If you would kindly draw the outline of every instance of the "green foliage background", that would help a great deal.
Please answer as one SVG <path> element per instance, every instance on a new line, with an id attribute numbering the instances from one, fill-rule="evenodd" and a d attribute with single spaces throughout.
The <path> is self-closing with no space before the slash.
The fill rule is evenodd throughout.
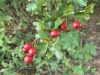
<path id="1" fill-rule="evenodd" d="M 60 74 L 65 75 L 76 75 L 76 74 L 80 75 L 84 75 L 84 73 L 88 70 L 88 66 L 84 66 L 83 60 L 84 61 L 89 61 L 92 59 L 92 55 L 96 56 L 97 54 L 93 43 L 87 43 L 83 45 L 80 44 L 81 39 L 79 36 L 79 35 L 81 31 L 76 31 L 71 28 L 71 25 L 73 21 L 73 17 L 76 17 L 84 26 L 84 21 L 89 19 L 90 17 L 89 13 L 92 13 L 93 11 L 94 4 L 92 3 L 90 4 L 89 5 L 87 0 L 0 0 L 0 56 L 0 67 L 2 67 L 0 70 L 0 74 L 7 75 L 17 75 L 18 72 L 18 74 L 23 75 L 26 73 L 25 71 L 27 71 L 26 69 L 35 67 L 35 71 L 32 71 L 33 74 L 38 75 L 45 74 L 44 66 L 45 68 L 46 66 L 49 70 L 49 75 L 52 75 L 53 71 L 57 71 L 58 69 L 62 69 L 61 70 Z M 24 43 L 26 42 L 30 42 L 32 43 L 35 38 L 41 38 L 37 45 L 36 44 L 37 52 L 37 53 L 33 59 L 33 61 L 32 63 L 27 65 L 27 64 L 23 62 L 24 56 L 25 56 L 22 52 L 22 48 Z M 59 25 L 63 22 L 62 19 L 64 17 L 69 17 L 68 27 L 67 31 L 64 32 L 60 31 L 60 36 L 51 40 L 50 40 L 49 33 L 44 30 L 48 30 L 57 29 Z M 44 40 L 49 40 L 51 41 L 49 43 L 45 43 Z M 25 69 L 24 74 L 20 74 L 20 71 L 23 71 Z"/>

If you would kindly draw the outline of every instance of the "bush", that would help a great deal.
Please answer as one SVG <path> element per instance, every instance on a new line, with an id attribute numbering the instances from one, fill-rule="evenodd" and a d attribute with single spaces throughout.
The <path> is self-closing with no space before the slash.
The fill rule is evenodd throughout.
<path id="1" fill-rule="evenodd" d="M 0 17 L 1 18 L 0 23 L 1 24 L 0 29 L 1 36 L 0 37 L 0 49 L 1 47 L 0 55 L 1 53 L 0 61 L 3 68 L 2 69 L 0 72 L 3 74 L 10 75 L 16 75 L 17 72 L 19 72 L 19 70 L 22 70 L 29 67 L 34 67 L 35 69 L 36 70 L 32 72 L 36 75 L 46 74 L 48 73 L 52 75 L 54 72 L 54 70 L 56 74 L 57 72 L 61 75 L 84 75 L 85 72 L 88 71 L 88 66 L 85 65 L 84 62 L 87 62 L 91 60 L 92 59 L 92 55 L 95 56 L 97 55 L 96 51 L 92 42 L 83 44 L 81 41 L 81 38 L 78 36 L 81 34 L 81 30 L 74 30 L 72 27 L 72 23 L 76 20 L 78 20 L 82 25 L 83 26 L 84 25 L 84 21 L 89 19 L 90 18 L 89 13 L 92 13 L 93 11 L 94 4 L 87 5 L 87 0 L 40 0 L 29 0 L 28 5 L 26 0 L 26 4 L 23 0 L 19 1 L 15 0 L 11 2 L 10 1 L 11 5 L 9 6 L 13 6 L 12 10 L 16 11 L 15 16 L 8 8 L 10 8 L 10 7 L 4 4 L 8 3 L 8 1 L 2 1 L 1 4 L 2 15 Z M 28 64 L 24 63 L 23 61 L 25 54 L 22 53 L 22 49 L 23 45 L 25 42 L 31 42 L 31 43 L 37 50 L 36 54 L 33 58 L 32 63 Z M 21 7 L 22 4 L 23 6 L 23 1 L 26 5 L 26 10 L 30 13 L 31 16 L 35 16 L 36 17 L 34 22 L 33 23 L 34 26 L 29 25 L 27 16 L 25 17 L 22 15 L 26 13 L 25 11 L 21 12 L 25 6 Z M 50 32 L 53 30 L 57 30 L 59 33 L 56 38 L 50 37 Z M 64 31 L 60 30 L 59 26 L 63 23 L 64 21 L 67 25 L 68 26 L 66 30 Z M 36 31 L 32 30 L 34 27 L 35 26 Z M 8 13 L 12 13 L 12 14 L 9 15 Z M 46 73 L 47 72 L 45 70 L 50 71 Z M 34 31 L 34 35 L 33 33 Z"/>

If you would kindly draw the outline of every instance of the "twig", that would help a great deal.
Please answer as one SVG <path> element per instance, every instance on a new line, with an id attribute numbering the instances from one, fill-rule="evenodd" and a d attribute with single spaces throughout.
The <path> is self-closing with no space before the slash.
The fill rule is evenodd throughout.
<path id="1" fill-rule="evenodd" d="M 18 23 L 17 19 L 16 19 L 14 14 L 7 8 L 6 7 L 3 3 L 2 4 L 4 7 L 9 13 L 10 14 L 13 16 L 17 24 L 18 24 Z"/>
<path id="2" fill-rule="evenodd" d="M 35 41 L 32 42 L 32 44 L 37 43 L 39 43 L 37 42 L 41 39 L 37 38 L 33 40 Z"/>
<path id="3" fill-rule="evenodd" d="M 20 8 L 24 15 L 28 18 L 31 23 L 32 25 L 33 23 L 33 22 L 29 17 L 24 11 L 21 7 L 20 5 Z"/>
<path id="4" fill-rule="evenodd" d="M 49 73 L 49 75 L 51 75 L 51 72 L 49 66 L 47 66 Z"/>
<path id="5" fill-rule="evenodd" d="M 72 17 L 76 20 L 77 20 L 75 16 Z"/>
<path id="6" fill-rule="evenodd" d="M 55 71 L 55 75 L 58 75 L 57 72 L 56 68 Z"/>

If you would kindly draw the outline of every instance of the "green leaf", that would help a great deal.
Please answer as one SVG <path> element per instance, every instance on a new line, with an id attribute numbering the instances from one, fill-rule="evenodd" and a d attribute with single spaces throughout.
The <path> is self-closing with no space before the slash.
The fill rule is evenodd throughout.
<path id="1" fill-rule="evenodd" d="M 4 40 L 0 39 L 0 46 L 3 46 L 3 41 Z"/>
<path id="2" fill-rule="evenodd" d="M 94 4 L 93 3 L 91 4 L 85 8 L 85 12 L 87 13 L 91 13 L 89 12 L 93 13 Z"/>
<path id="3" fill-rule="evenodd" d="M 26 10 L 28 11 L 32 11 L 32 15 L 34 15 L 43 4 L 44 2 L 44 0 L 40 0 L 35 3 L 31 3 L 26 6 Z"/>
<path id="4" fill-rule="evenodd" d="M 53 29 L 55 25 L 56 18 L 52 18 L 54 17 L 46 19 L 44 23 L 45 29 Z"/>
<path id="5" fill-rule="evenodd" d="M 76 3 L 79 4 L 81 6 L 86 6 L 87 5 L 87 1 L 85 0 L 73 0 L 75 4 Z"/>
<path id="6" fill-rule="evenodd" d="M 39 64 L 38 66 L 37 64 L 37 68 L 39 68 L 43 66 L 43 65 L 47 63 L 48 62 L 44 60 L 40 63 Z"/>
<path id="7" fill-rule="evenodd" d="M 55 55 L 58 59 L 61 59 L 63 55 L 61 51 L 60 50 L 56 50 Z"/>
<path id="8" fill-rule="evenodd" d="M 79 75 L 83 75 L 84 73 L 84 71 L 82 69 L 82 65 L 81 64 L 78 66 L 73 67 L 73 73 L 74 75 L 78 74 Z"/>
<path id="9" fill-rule="evenodd" d="M 31 11 L 34 10 L 34 12 L 37 8 L 37 5 L 35 3 L 31 3 L 27 5 L 26 8 L 27 11 Z"/>
<path id="10" fill-rule="evenodd" d="M 86 61 L 88 61 L 92 58 L 91 57 L 89 54 L 85 54 L 84 57 Z"/>
<path id="11" fill-rule="evenodd" d="M 2 67 L 8 67 L 8 63 L 7 63 L 3 61 L 2 62 L 1 64 L 4 66 Z"/>
<path id="12" fill-rule="evenodd" d="M 46 55 L 46 56 L 49 60 L 54 54 L 51 52 L 47 52 Z"/>
<path id="13" fill-rule="evenodd" d="M 55 70 L 58 66 L 58 61 L 53 61 L 55 62 L 50 63 L 51 67 L 51 70 Z"/>
<path id="14" fill-rule="evenodd" d="M 6 10 L 4 6 L 3 7 L 3 3 L 0 2 L 0 9 L 4 11 Z"/>
<path id="15" fill-rule="evenodd" d="M 38 32 L 40 33 L 36 34 L 36 38 L 48 39 L 49 39 L 49 33 L 44 31 L 41 31 L 43 32 Z"/>
<path id="16" fill-rule="evenodd" d="M 87 52 L 89 54 L 96 56 L 97 54 L 96 50 L 95 50 L 93 42 L 89 42 L 91 43 L 86 43 L 84 46 L 83 51 L 84 49 L 84 53 Z"/>
<path id="17" fill-rule="evenodd" d="M 84 73 L 85 71 L 86 73 L 89 69 L 89 67 L 87 66 L 83 66 Z"/>
<path id="18" fill-rule="evenodd" d="M 70 4 L 68 5 L 67 5 L 64 7 L 63 16 L 67 16 L 73 14 L 74 14 L 73 8 L 71 4 Z"/>
<path id="19" fill-rule="evenodd" d="M 53 29 L 57 29 L 58 27 L 62 22 L 61 18 L 59 17 L 58 17 L 55 22 L 55 25 Z"/>
<path id="20" fill-rule="evenodd" d="M 53 52 L 51 53 L 54 53 L 57 58 L 60 59 L 61 59 L 63 55 L 62 56 L 62 52 L 56 47 L 54 46 L 49 49 Z"/>
<path id="21" fill-rule="evenodd" d="M 18 6 L 18 2 L 15 0 L 13 0 L 13 5 L 17 10 Z"/>
<path id="22" fill-rule="evenodd" d="M 49 13 L 44 11 L 43 14 L 46 18 L 51 18 L 51 14 L 50 16 Z"/>
<path id="23" fill-rule="evenodd" d="M 97 56 L 97 52 L 94 46 L 94 43 L 92 42 L 90 43 L 91 47 L 90 45 L 90 51 L 91 55 Z"/>
<path id="24" fill-rule="evenodd" d="M 38 32 L 43 30 L 44 29 L 43 24 L 41 21 L 39 22 L 34 22 L 33 25 L 37 27 L 35 28 Z"/>
<path id="25" fill-rule="evenodd" d="M 48 44 L 46 44 L 40 43 L 42 44 L 38 44 L 37 49 L 38 49 L 37 54 L 40 58 L 42 56 L 46 53 L 48 46 Z"/>
<path id="26" fill-rule="evenodd" d="M 90 18 L 90 15 L 83 11 L 80 11 L 75 14 L 75 15 L 79 17 L 83 18 L 87 20 Z"/>
<path id="27" fill-rule="evenodd" d="M 96 72 L 96 68 L 92 68 L 91 71 L 91 73 L 95 73 Z"/>
<path id="28" fill-rule="evenodd" d="M 70 66 L 70 61 L 69 63 L 70 59 L 71 58 L 65 58 L 62 60 L 62 64 L 63 62 L 66 66 Z"/>
<path id="29" fill-rule="evenodd" d="M 59 10 L 59 8 L 62 4 L 61 1 L 63 0 L 57 0 L 56 3 L 57 1 L 57 5 L 56 9 Z"/>

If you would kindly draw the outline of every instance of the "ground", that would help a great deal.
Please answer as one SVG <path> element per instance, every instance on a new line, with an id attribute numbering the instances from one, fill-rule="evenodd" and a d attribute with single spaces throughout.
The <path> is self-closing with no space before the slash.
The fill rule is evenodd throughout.
<path id="1" fill-rule="evenodd" d="M 100 18 L 99 19 L 99 15 L 97 12 L 96 14 L 94 13 L 89 15 L 91 15 L 91 16 L 89 20 L 87 21 L 86 22 L 83 26 L 82 29 L 82 33 L 83 31 L 84 35 L 81 35 L 82 40 L 84 43 L 89 42 L 94 42 L 95 48 L 97 51 L 98 56 L 97 54 L 97 56 L 93 56 L 92 60 L 91 61 L 86 63 L 86 66 L 87 64 L 90 69 L 91 67 L 94 68 L 96 68 L 96 71 L 93 73 L 91 73 L 91 70 L 90 70 L 83 75 L 100 75 L 100 46 L 99 48 L 100 42 L 100 32 L 99 34 L 100 30 L 100 24 L 99 26 L 98 22 Z M 33 68 L 31 69 L 29 67 L 27 70 L 26 68 L 23 72 L 27 75 L 28 75 L 30 71 L 30 74 L 32 69 L 33 70 Z M 48 69 L 45 70 L 48 71 Z M 47 75 L 47 74 L 48 73 L 44 74 Z"/>
<path id="2" fill-rule="evenodd" d="M 96 72 L 92 74 L 90 71 L 85 74 L 86 75 L 100 75 L 100 45 L 99 47 L 100 43 L 100 32 L 99 34 L 100 30 L 100 24 L 99 26 L 98 22 L 100 18 L 99 19 L 99 14 L 95 13 L 97 14 L 93 13 L 95 14 L 91 14 L 91 19 L 90 17 L 89 21 L 86 22 L 86 25 L 84 25 L 83 30 L 85 34 L 85 35 L 82 36 L 83 41 L 86 42 L 94 42 L 95 47 L 97 51 L 97 55 L 98 54 L 95 58 L 94 56 L 93 59 L 89 62 L 87 63 L 88 67 L 91 67 L 96 68 Z"/>

